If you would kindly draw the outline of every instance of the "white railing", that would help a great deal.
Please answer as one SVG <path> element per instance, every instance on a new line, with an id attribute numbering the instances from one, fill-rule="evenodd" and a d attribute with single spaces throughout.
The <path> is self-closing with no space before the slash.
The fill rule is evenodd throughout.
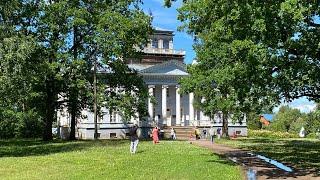
<path id="1" fill-rule="evenodd" d="M 143 49 L 143 52 L 146 53 L 152 53 L 167 54 L 183 55 L 185 55 L 186 52 L 182 50 L 167 49 L 159 48 L 149 48 L 147 47 Z"/>

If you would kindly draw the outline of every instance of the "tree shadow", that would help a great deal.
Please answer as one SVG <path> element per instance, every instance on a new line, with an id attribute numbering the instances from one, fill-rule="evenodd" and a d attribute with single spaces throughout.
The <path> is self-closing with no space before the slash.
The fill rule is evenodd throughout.
<path id="1" fill-rule="evenodd" d="M 284 164 L 293 167 L 296 171 L 293 173 L 291 173 L 292 177 L 302 175 L 313 174 L 319 176 L 320 168 L 320 161 L 319 163 L 320 155 L 320 141 L 311 141 L 302 139 L 300 140 L 292 139 L 294 140 L 286 139 L 241 139 L 241 147 L 247 149 L 253 150 L 255 154 L 259 154 L 270 158 L 283 163 Z M 265 174 L 271 175 L 266 170 Z"/>
<path id="2" fill-rule="evenodd" d="M 38 156 L 66 152 L 77 151 L 86 149 L 97 146 L 118 146 L 124 143 L 128 143 L 125 141 L 118 141 L 120 140 L 114 141 L 110 140 L 106 141 L 102 140 L 94 141 L 66 141 L 56 140 L 49 142 L 38 140 L 15 139 L 11 140 L 0 140 L 0 158 L 5 157 L 17 157 L 34 156 Z"/>

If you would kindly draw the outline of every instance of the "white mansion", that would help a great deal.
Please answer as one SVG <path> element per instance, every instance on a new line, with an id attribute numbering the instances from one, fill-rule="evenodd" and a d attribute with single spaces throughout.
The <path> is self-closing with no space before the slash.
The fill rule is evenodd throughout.
<path id="1" fill-rule="evenodd" d="M 140 127 L 149 130 L 152 126 L 157 125 L 161 127 L 196 126 L 203 128 L 214 126 L 215 128 L 222 127 L 222 118 L 220 114 L 216 114 L 214 119 L 211 120 L 200 110 L 195 109 L 193 105 L 194 93 L 186 94 L 180 94 L 179 90 L 180 88 L 178 81 L 180 77 L 188 76 L 184 62 L 185 51 L 175 50 L 173 47 L 173 31 L 157 28 L 154 33 L 150 38 L 150 42 L 144 50 L 144 54 L 141 59 L 132 59 L 127 62 L 129 67 L 135 69 L 142 75 L 146 85 L 149 90 L 149 94 L 154 96 L 157 103 L 153 104 L 150 98 L 148 101 L 148 107 L 149 116 L 147 121 L 139 122 Z M 98 119 L 98 131 L 100 139 L 119 138 L 125 138 L 128 127 L 132 123 L 137 122 L 137 119 L 132 118 L 131 123 L 122 123 L 120 114 L 113 112 L 109 114 L 108 110 L 104 108 L 104 116 Z M 87 111 L 82 111 L 83 118 L 77 120 L 76 135 L 81 139 L 94 139 L 94 116 L 93 112 Z M 247 128 L 245 119 L 241 122 L 229 122 L 229 135 L 236 133 L 245 136 L 247 135 Z M 57 115 L 60 126 L 69 127 L 70 123 L 70 117 L 66 111 L 60 111 Z"/>

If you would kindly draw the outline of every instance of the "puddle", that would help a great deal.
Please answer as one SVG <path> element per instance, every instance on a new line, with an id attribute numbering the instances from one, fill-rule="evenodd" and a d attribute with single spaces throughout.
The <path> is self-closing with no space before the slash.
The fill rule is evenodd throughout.
<path id="1" fill-rule="evenodd" d="M 288 172 L 293 172 L 292 168 L 289 167 L 279 162 L 272 159 L 270 159 L 264 156 L 260 155 L 256 155 L 252 153 L 247 153 L 249 154 L 265 161 L 277 167 L 278 168 Z"/>
<path id="2" fill-rule="evenodd" d="M 256 170 L 254 170 L 250 168 L 247 172 L 247 179 L 250 180 L 256 180 Z"/>

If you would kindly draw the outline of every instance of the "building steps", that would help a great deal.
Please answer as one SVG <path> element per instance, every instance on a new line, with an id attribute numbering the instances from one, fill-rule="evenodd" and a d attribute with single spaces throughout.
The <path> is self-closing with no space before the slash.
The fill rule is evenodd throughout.
<path id="1" fill-rule="evenodd" d="M 164 137 L 167 138 L 171 138 L 171 133 L 170 135 L 171 129 L 171 128 L 175 128 L 174 129 L 176 133 L 176 136 L 178 140 L 188 140 L 190 139 L 190 135 L 191 133 L 193 137 L 194 135 L 194 127 L 186 126 L 165 126 L 163 130 L 164 130 Z"/>

